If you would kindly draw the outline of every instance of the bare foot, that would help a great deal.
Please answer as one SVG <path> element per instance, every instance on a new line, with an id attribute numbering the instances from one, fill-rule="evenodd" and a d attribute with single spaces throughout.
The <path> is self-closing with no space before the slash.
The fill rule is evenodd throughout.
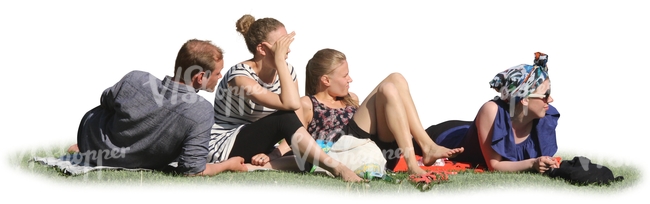
<path id="1" fill-rule="evenodd" d="M 241 157 L 232 157 L 222 163 L 227 166 L 226 169 L 237 172 L 243 172 L 248 171 L 248 169 L 244 163 L 244 159 Z"/>
<path id="2" fill-rule="evenodd" d="M 423 164 L 426 166 L 430 166 L 434 164 L 437 159 L 444 158 L 451 158 L 456 157 L 456 156 L 464 151 L 463 147 L 451 149 L 441 146 L 437 146 L 433 148 L 429 148 L 428 152 L 424 153 L 423 158 Z"/>
<path id="3" fill-rule="evenodd" d="M 353 171 L 346 167 L 344 168 L 339 168 L 339 174 L 342 179 L 347 182 L 365 182 L 365 180 L 360 177 Z"/>
<path id="4" fill-rule="evenodd" d="M 76 144 L 74 144 L 68 148 L 67 151 L 70 154 L 78 153 L 79 151 L 78 145 Z"/>
<path id="5" fill-rule="evenodd" d="M 408 170 L 408 174 L 411 175 L 422 175 L 427 173 L 428 172 L 418 166 L 414 167 L 409 167 Z"/>

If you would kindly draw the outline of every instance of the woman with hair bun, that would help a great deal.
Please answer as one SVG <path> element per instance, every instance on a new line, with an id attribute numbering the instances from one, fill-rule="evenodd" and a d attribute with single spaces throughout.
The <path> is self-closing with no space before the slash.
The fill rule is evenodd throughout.
<path id="1" fill-rule="evenodd" d="M 328 156 L 318 145 L 303 126 L 299 117 L 295 112 L 301 112 L 300 97 L 298 90 L 297 75 L 293 66 L 286 61 L 290 51 L 289 46 L 294 41 L 295 32 L 288 33 L 283 24 L 274 18 L 266 18 L 256 19 L 250 15 L 243 15 L 236 23 L 237 31 L 242 34 L 249 52 L 253 54 L 252 58 L 236 64 L 227 71 L 218 85 L 215 96 L 214 107 L 214 115 L 215 123 L 212 129 L 208 159 L 213 162 L 220 162 L 232 157 L 239 156 L 243 157 L 246 163 L 250 163 L 249 169 L 266 168 L 302 171 L 303 165 L 297 165 L 296 161 L 306 161 L 316 164 L 346 181 L 358 182 L 363 180 L 351 170 Z M 281 157 L 293 149 L 294 157 Z M 286 141 L 286 145 L 275 146 L 282 140 Z"/>

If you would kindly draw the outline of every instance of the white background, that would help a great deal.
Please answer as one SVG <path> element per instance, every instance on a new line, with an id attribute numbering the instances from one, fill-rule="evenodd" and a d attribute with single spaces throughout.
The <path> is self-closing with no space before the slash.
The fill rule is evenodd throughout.
<path id="1" fill-rule="evenodd" d="M 489 88 L 488 81 L 498 72 L 519 64 L 533 64 L 534 52 L 540 51 L 549 54 L 549 67 L 556 107 L 562 114 L 557 131 L 560 152 L 587 156 L 597 161 L 621 165 L 636 165 L 647 176 L 646 145 L 648 111 L 646 105 L 649 35 L 647 6 L 633 1 L 450 1 L 369 1 L 365 4 L 354 1 L 241 1 L 184 1 L 178 3 L 111 1 L 89 3 L 84 1 L 22 1 L 18 3 L 2 2 L 0 8 L 0 65 L 4 71 L 2 75 L 1 122 L 3 160 L 16 151 L 75 143 L 79 120 L 84 113 L 98 104 L 101 92 L 132 70 L 148 71 L 161 78 L 172 73 L 175 56 L 182 43 L 191 38 L 211 40 L 225 50 L 225 69 L 250 57 L 242 37 L 235 30 L 235 21 L 245 13 L 258 17 L 273 17 L 284 23 L 288 31 L 297 32 L 288 61 L 297 68 L 302 95 L 304 91 L 304 68 L 307 60 L 320 48 L 335 48 L 347 54 L 353 80 L 351 90 L 363 98 L 379 81 L 392 72 L 401 72 L 408 80 L 424 127 L 450 119 L 472 120 L 479 107 L 498 93 Z M 101 190 L 81 190 L 26 173 L 2 161 L 1 175 L 9 199 L 43 201 L 53 196 L 65 195 L 75 197 L 71 202 L 112 199 L 123 201 L 120 194 L 144 201 L 171 201 L 182 200 L 222 202 L 232 194 L 238 201 L 266 201 L 305 202 L 282 190 L 250 188 L 243 189 L 131 188 L 108 187 Z M 578 195 L 554 191 L 552 195 L 539 190 L 503 189 L 471 192 L 472 200 L 496 201 L 501 196 L 519 196 L 527 202 L 556 202 L 565 198 L 597 202 L 640 197 L 648 188 L 648 179 L 642 178 L 638 185 L 614 196 Z M 458 201 L 458 196 L 428 197 L 436 192 L 414 196 L 394 196 L 389 199 L 429 199 L 433 202 Z M 213 101 L 214 93 L 200 93 L 209 100 Z"/>

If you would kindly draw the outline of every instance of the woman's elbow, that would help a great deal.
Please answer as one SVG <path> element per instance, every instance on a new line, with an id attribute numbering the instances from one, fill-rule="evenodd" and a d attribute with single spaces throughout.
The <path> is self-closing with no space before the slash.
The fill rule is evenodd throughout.
<path id="1" fill-rule="evenodd" d="M 499 160 L 489 159 L 487 160 L 486 161 L 486 165 L 489 171 L 507 171 L 506 167 L 505 169 L 504 167 Z"/>
<path id="2" fill-rule="evenodd" d="M 302 104 L 300 98 L 298 97 L 296 98 L 291 98 L 291 100 L 287 100 L 283 101 L 283 104 L 286 110 L 295 111 L 300 109 L 301 107 L 302 109 Z"/>
<path id="3" fill-rule="evenodd" d="M 287 103 L 285 105 L 286 110 L 293 111 L 295 111 L 301 108 L 302 107 L 300 101 L 294 101 L 296 102 L 291 101 L 293 102 Z"/>
<path id="4" fill-rule="evenodd" d="M 279 107 L 275 108 L 275 109 L 283 111 L 295 111 L 301 108 L 302 107 L 300 101 L 298 100 L 294 101 L 283 101 L 280 105 Z"/>

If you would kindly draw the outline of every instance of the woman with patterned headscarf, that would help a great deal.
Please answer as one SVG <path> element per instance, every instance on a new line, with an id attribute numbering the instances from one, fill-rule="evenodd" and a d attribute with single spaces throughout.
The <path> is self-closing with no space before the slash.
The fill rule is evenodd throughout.
<path id="1" fill-rule="evenodd" d="M 550 95 L 551 91 L 547 65 L 548 55 L 538 52 L 535 55 L 534 65 L 528 65 L 524 64 L 513 67 L 499 73 L 490 81 L 490 86 L 501 94 L 488 102 L 481 107 L 473 121 L 448 121 L 429 127 L 427 132 L 437 144 L 450 148 L 463 146 L 466 152 L 450 160 L 482 165 L 493 171 L 502 171 L 513 172 L 530 170 L 542 173 L 551 168 L 556 168 L 560 165 L 551 158 L 557 151 L 556 134 L 555 130 L 560 114 L 550 103 L 554 100 Z"/>

